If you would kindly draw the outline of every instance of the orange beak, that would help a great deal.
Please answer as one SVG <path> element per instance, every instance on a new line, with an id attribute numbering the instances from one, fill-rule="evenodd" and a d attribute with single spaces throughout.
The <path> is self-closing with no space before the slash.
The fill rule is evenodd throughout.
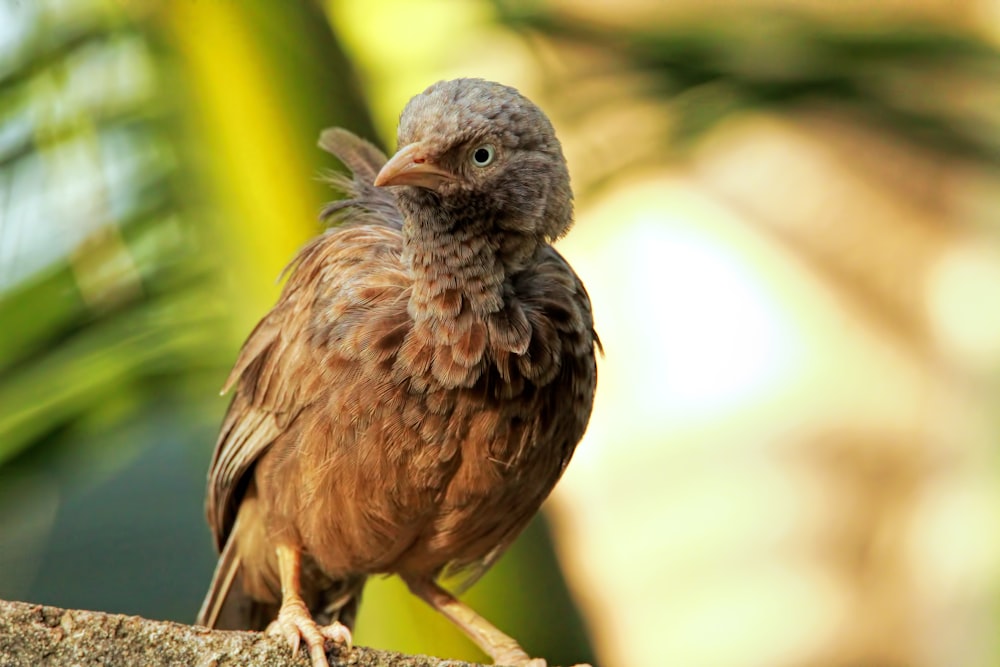
<path id="1" fill-rule="evenodd" d="M 384 165 L 375 178 L 374 183 L 375 187 L 410 185 L 435 190 L 444 182 L 455 179 L 454 175 L 440 167 L 426 157 L 427 153 L 426 148 L 422 143 L 416 142 L 403 147 Z"/>

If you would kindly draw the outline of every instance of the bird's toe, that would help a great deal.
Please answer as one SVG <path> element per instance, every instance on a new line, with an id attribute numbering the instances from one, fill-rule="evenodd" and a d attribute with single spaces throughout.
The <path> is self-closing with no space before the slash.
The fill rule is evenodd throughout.
<path id="1" fill-rule="evenodd" d="M 319 628 L 321 633 L 325 638 L 345 647 L 348 651 L 352 647 L 353 641 L 351 630 L 345 625 L 335 620 L 333 623 Z"/>
<path id="2" fill-rule="evenodd" d="M 301 641 L 304 640 L 308 648 L 313 667 L 330 667 L 326 656 L 325 643 L 326 636 L 310 615 L 304 604 L 292 604 L 283 604 L 277 618 L 269 625 L 266 631 L 269 635 L 282 637 L 288 642 L 292 649 L 293 657 L 297 656 Z"/>

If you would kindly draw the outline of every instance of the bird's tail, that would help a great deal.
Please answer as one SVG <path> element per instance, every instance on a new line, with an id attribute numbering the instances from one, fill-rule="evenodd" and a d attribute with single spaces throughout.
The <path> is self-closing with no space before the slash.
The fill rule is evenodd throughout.
<path id="1" fill-rule="evenodd" d="M 211 628 L 233 630 L 264 630 L 277 615 L 279 608 L 278 603 L 255 600 L 244 590 L 240 556 L 236 550 L 235 527 L 220 555 L 211 584 L 198 614 L 196 624 Z M 315 583 L 301 593 L 317 622 L 326 625 L 336 620 L 353 629 L 363 589 L 366 582 L 366 575 L 355 575 L 336 580 L 330 580 L 317 573 L 307 579 Z M 310 561 L 308 567 L 315 567 Z"/>
<path id="2" fill-rule="evenodd" d="M 244 591 L 241 573 L 241 560 L 237 550 L 233 531 L 221 553 L 210 586 L 197 617 L 196 624 L 211 628 L 238 630 L 263 630 L 272 619 L 277 615 L 278 605 L 254 600 Z"/>

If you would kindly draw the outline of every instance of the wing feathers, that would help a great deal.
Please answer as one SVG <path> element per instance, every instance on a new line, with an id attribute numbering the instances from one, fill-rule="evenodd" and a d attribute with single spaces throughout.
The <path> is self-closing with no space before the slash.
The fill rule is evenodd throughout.
<path id="1" fill-rule="evenodd" d="M 237 389 L 223 424 L 210 470 L 207 512 L 219 548 L 226 543 L 245 487 L 245 479 L 259 458 L 286 432 L 288 426 L 303 412 L 324 399 L 327 391 L 324 367 L 357 357 L 359 351 L 350 349 L 354 338 L 361 332 L 358 322 L 382 325 L 370 333 L 393 340 L 401 335 L 393 329 L 403 323 L 393 312 L 405 313 L 407 299 L 400 297 L 408 284 L 399 258 L 402 243 L 400 233 L 391 227 L 350 226 L 331 230 L 306 245 L 290 266 L 290 276 L 279 301 L 257 326 L 247 340 L 224 387 Z M 366 300 L 355 300 L 354 293 L 366 285 L 377 285 Z M 370 319 L 363 313 L 389 307 L 389 312 Z M 377 352 L 375 344 L 368 349 Z"/>
<path id="2" fill-rule="evenodd" d="M 316 370 L 338 353 L 331 331 L 359 318 L 361 310 L 378 307 L 380 302 L 397 298 L 407 282 L 400 265 L 402 219 L 390 194 L 371 183 L 387 158 L 378 148 L 345 130 L 334 127 L 323 132 L 318 145 L 337 156 L 352 172 L 351 178 L 336 173 L 327 179 L 348 197 L 328 205 L 322 216 L 335 216 L 342 224 L 306 244 L 286 270 L 290 275 L 279 301 L 250 334 L 222 390 L 237 388 L 218 439 L 210 471 L 207 513 L 219 547 L 225 546 L 243 493 L 245 478 L 261 455 L 270 447 L 300 412 L 319 400 L 324 389 L 323 375 Z M 372 285 L 368 299 L 356 304 L 351 297 L 355 285 Z M 389 343 L 399 337 L 386 320 L 387 331 L 383 334 Z"/>

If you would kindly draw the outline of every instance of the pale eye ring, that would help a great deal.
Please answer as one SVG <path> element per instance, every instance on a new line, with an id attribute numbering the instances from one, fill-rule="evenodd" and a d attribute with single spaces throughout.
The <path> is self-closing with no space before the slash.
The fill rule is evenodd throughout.
<path id="1" fill-rule="evenodd" d="M 489 144 L 484 144 L 474 149 L 471 153 L 470 159 L 474 165 L 481 168 L 489 165 L 494 161 L 496 152 L 494 147 Z"/>

